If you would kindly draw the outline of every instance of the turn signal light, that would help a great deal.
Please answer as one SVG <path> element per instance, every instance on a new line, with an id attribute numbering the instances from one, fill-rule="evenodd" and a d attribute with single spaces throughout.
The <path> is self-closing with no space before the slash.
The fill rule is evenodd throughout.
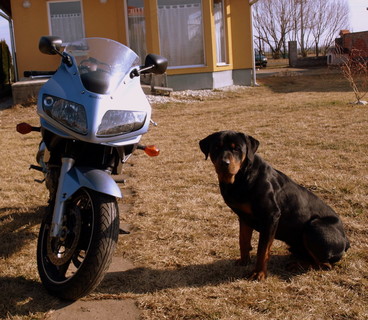
<path id="1" fill-rule="evenodd" d="M 144 146 L 144 151 L 147 155 L 151 157 L 158 156 L 160 152 L 160 150 L 154 145 Z"/>
<path id="2" fill-rule="evenodd" d="M 22 123 L 17 124 L 16 129 L 16 131 L 22 134 L 27 134 L 33 131 L 36 131 L 33 129 L 35 128 L 30 125 L 30 124 L 24 122 Z"/>

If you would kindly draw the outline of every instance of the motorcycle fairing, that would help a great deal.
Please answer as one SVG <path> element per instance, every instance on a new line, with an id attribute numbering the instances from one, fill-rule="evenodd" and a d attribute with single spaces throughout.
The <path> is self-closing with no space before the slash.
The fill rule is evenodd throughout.
<path id="1" fill-rule="evenodd" d="M 71 197 L 78 190 L 83 187 L 91 189 L 95 191 L 110 195 L 116 197 L 122 198 L 122 194 L 120 189 L 112 177 L 107 173 L 101 170 L 92 168 L 84 167 L 72 167 L 65 176 L 63 185 L 62 186 L 61 199 L 57 199 L 58 201 L 63 202 Z"/>
<path id="2" fill-rule="evenodd" d="M 81 78 L 80 70 L 78 66 L 78 56 L 69 55 L 72 62 L 71 66 L 62 63 L 51 79 L 40 89 L 38 97 L 38 106 L 37 111 L 41 119 L 41 125 L 48 130 L 60 136 L 71 139 L 76 139 L 87 142 L 112 146 L 119 146 L 128 145 L 140 140 L 141 136 L 148 131 L 151 115 L 151 107 L 141 87 L 139 77 L 130 77 L 131 72 L 139 66 L 133 66 L 118 75 L 120 80 L 115 80 L 115 76 L 111 75 L 111 83 L 115 83 L 109 90 L 104 93 L 93 92 L 88 90 L 83 84 Z M 55 120 L 46 113 L 42 105 L 43 97 L 48 95 L 53 96 L 70 101 L 84 106 L 87 120 L 87 132 L 83 134 L 74 131 Z M 146 112 L 146 117 L 144 123 L 140 129 L 114 136 L 99 137 L 97 132 L 105 113 L 112 110 L 122 110 L 136 112 Z M 122 45 L 125 49 L 121 52 L 126 52 L 130 55 L 137 56 L 129 49 Z"/>

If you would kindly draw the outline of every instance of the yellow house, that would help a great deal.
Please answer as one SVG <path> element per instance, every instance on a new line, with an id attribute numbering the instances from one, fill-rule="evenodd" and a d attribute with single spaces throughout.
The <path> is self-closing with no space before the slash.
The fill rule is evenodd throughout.
<path id="1" fill-rule="evenodd" d="M 15 42 L 18 77 L 22 78 L 25 70 L 56 70 L 60 61 L 55 57 L 41 54 L 38 49 L 39 38 L 43 35 L 56 35 L 61 37 L 65 43 L 84 37 L 106 37 L 122 43 L 132 48 L 143 60 L 146 53 L 156 53 L 168 58 L 167 85 L 175 90 L 215 88 L 231 85 L 250 85 L 252 76 L 252 51 L 251 12 L 249 0 L 51 0 L 0 0 L 0 7 L 12 18 Z"/>

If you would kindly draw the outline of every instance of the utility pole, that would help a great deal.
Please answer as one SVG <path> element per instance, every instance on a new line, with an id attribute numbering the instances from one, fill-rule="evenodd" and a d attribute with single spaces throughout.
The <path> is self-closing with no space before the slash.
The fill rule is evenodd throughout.
<path id="1" fill-rule="evenodd" d="M 301 51 L 303 58 L 305 55 L 304 38 L 304 0 L 300 0 L 300 14 L 301 24 L 300 28 L 301 32 L 300 38 L 301 36 L 301 44 L 300 42 Z"/>
<path id="2" fill-rule="evenodd" d="M 250 11 L 250 15 L 251 33 L 251 45 L 252 55 L 251 53 L 252 61 L 252 80 L 253 86 L 258 86 L 257 82 L 256 81 L 256 70 L 255 61 L 254 42 L 253 21 L 252 6 L 252 5 L 259 1 L 257 0 L 251 0 L 250 2 L 249 0 Z"/>

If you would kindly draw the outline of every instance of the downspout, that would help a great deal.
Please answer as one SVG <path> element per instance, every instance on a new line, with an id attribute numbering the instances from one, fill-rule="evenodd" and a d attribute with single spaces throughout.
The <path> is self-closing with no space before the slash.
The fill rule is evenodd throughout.
<path id="1" fill-rule="evenodd" d="M 252 59 L 252 80 L 253 86 L 258 86 L 257 82 L 256 81 L 256 71 L 255 60 L 254 45 L 254 41 L 253 22 L 253 18 L 252 9 L 252 5 L 259 1 L 257 0 L 251 0 L 250 2 L 249 0 L 250 12 L 251 31 L 251 37 L 252 41 L 251 41 Z"/>
<path id="2" fill-rule="evenodd" d="M 7 15 L 0 11 L 0 16 L 7 20 L 9 24 L 9 28 L 11 45 L 11 52 L 14 70 L 14 76 L 15 82 L 18 81 L 18 73 L 16 59 L 16 54 L 14 38 L 14 33 L 13 22 L 11 18 Z"/>

